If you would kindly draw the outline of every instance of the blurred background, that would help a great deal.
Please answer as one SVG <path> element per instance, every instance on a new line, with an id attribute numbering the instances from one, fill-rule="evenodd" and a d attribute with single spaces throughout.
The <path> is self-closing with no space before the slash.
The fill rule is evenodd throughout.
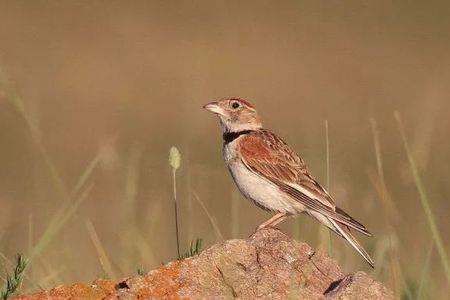
<path id="1" fill-rule="evenodd" d="M 23 253 L 31 259 L 23 291 L 34 291 L 63 283 L 89 282 L 99 277 L 121 277 L 147 271 L 177 258 L 173 205 L 173 173 L 168 161 L 169 149 L 175 145 L 181 153 L 181 165 L 175 174 L 179 213 L 181 249 L 187 251 L 191 241 L 202 237 L 205 247 L 229 238 L 247 238 L 269 215 L 242 198 L 236 190 L 221 157 L 222 136 L 216 118 L 200 108 L 204 103 L 233 95 L 247 99 L 256 106 L 266 127 L 281 135 L 308 163 L 311 171 L 329 189 L 339 205 L 368 227 L 374 238 L 359 238 L 376 260 L 376 270 L 370 269 L 359 255 L 335 235 L 330 246 L 328 233 L 306 216 L 288 220 L 280 227 L 288 234 L 331 253 L 348 273 L 361 269 L 387 284 L 403 299 L 446 299 L 450 277 L 446 255 L 450 245 L 449 195 L 450 153 L 450 5 L 445 1 L 296 1 L 125 1 L 0 1 L 0 255 L 2 283 L 16 253 Z M 420 178 L 415 177 L 411 167 L 416 167 Z M 432 207 L 427 215 L 423 205 Z M 403 123 L 404 141 L 399 120 Z M 405 140 L 410 150 L 409 161 Z"/>

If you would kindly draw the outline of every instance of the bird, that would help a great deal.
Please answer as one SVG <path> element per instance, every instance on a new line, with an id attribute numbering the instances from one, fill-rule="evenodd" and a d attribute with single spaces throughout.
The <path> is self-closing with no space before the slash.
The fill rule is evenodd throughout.
<path id="1" fill-rule="evenodd" d="M 226 165 L 237 187 L 243 195 L 257 206 L 272 213 L 272 217 L 258 226 L 257 230 L 277 225 L 288 217 L 303 214 L 307 214 L 329 228 L 332 231 L 343 238 L 361 255 L 370 266 L 374 269 L 374 261 L 353 235 L 352 230 L 371 237 L 371 234 L 364 225 L 357 221 L 336 205 L 334 200 L 326 189 L 322 187 L 310 173 L 308 168 L 303 159 L 297 155 L 285 141 L 269 130 L 263 127 L 260 117 L 255 108 L 250 102 L 240 98 L 232 97 L 222 99 L 208 103 L 202 107 L 218 116 L 223 134 L 223 157 Z"/>

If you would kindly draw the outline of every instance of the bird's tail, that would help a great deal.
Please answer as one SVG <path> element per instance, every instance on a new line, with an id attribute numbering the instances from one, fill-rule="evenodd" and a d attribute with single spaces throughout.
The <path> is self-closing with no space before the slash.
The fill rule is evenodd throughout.
<path id="1" fill-rule="evenodd" d="M 327 218 L 331 224 L 335 228 L 330 228 L 349 242 L 352 247 L 361 255 L 372 268 L 374 268 L 374 263 L 372 259 L 365 249 L 363 248 L 352 234 L 349 227 L 347 225 L 340 223 L 335 220 L 331 218 Z"/>

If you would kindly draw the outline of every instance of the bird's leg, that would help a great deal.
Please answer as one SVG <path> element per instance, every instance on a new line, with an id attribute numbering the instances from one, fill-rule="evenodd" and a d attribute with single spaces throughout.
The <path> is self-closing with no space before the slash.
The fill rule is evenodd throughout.
<path id="1" fill-rule="evenodd" d="M 259 230 L 267 227 L 270 226 L 272 227 L 281 222 L 287 217 L 287 214 L 285 213 L 278 213 L 276 214 L 268 220 L 258 226 L 257 230 Z"/>
<path id="2" fill-rule="evenodd" d="M 269 225 L 273 227 L 282 222 L 288 217 L 288 214 L 284 213 L 283 216 L 282 216 L 276 220 L 272 223 Z"/>

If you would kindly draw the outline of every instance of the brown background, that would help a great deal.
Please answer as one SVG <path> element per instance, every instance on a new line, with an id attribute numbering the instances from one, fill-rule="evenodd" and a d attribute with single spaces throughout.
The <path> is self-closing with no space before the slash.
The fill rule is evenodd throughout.
<path id="1" fill-rule="evenodd" d="M 191 193 L 197 193 L 217 222 L 225 238 L 241 238 L 249 235 L 268 215 L 238 196 L 221 159 L 221 136 L 216 119 L 200 108 L 206 102 L 226 96 L 239 96 L 254 102 L 266 126 L 284 137 L 307 161 L 313 174 L 326 184 L 325 119 L 329 124 L 330 162 L 330 189 L 337 202 L 371 230 L 375 237 L 361 240 L 379 264 L 373 274 L 404 295 L 414 294 L 423 280 L 421 276 L 432 241 L 394 116 L 394 110 L 399 112 L 426 186 L 441 234 L 447 247 L 450 243 L 449 228 L 450 119 L 450 7 L 446 2 L 392 1 L 226 1 L 0 1 L 0 67 L 2 75 L 0 94 L 0 251 L 11 259 L 16 252 L 30 253 L 64 202 L 48 167 L 50 160 L 67 190 L 71 190 L 89 163 L 98 155 L 99 160 L 84 186 L 93 185 L 89 195 L 33 262 L 25 286 L 30 289 L 75 281 L 87 282 L 104 274 L 96 250 L 86 227 L 86 219 L 91 221 L 117 276 L 135 273 L 138 268 L 150 269 L 176 257 L 172 203 L 172 179 L 168 159 L 169 148 L 175 144 L 182 153 L 181 168 L 177 174 L 182 243 L 185 250 L 193 237 L 202 237 L 206 245 L 214 243 L 217 238 L 208 218 Z M 378 178 L 370 119 L 378 125 L 387 189 L 398 211 L 398 215 L 386 213 L 377 189 L 370 178 Z M 324 244 L 328 235 L 319 235 L 319 225 L 302 216 L 299 221 L 289 220 L 281 228 L 316 247 Z M 334 237 L 334 255 L 348 271 L 362 269 L 372 273 L 360 257 L 339 239 Z M 442 296 L 446 288 L 440 259 L 434 250 L 426 277 L 434 280 L 429 295 Z M 34 131 L 30 131 L 21 115 L 10 101 L 13 94 L 19 95 Z"/>

